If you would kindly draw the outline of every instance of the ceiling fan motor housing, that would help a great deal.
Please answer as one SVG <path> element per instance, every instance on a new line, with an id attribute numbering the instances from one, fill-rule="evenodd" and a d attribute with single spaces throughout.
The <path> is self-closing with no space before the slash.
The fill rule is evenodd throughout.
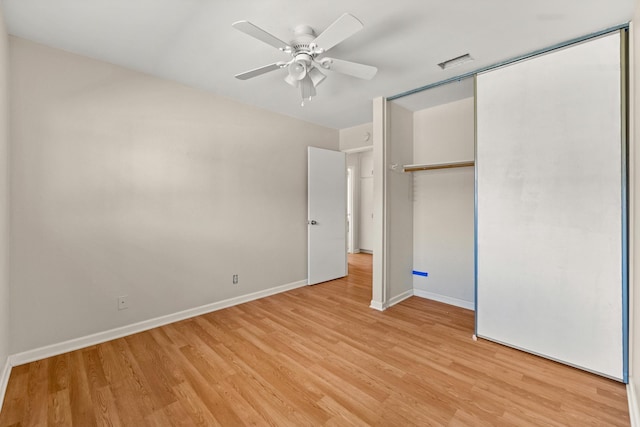
<path id="1" fill-rule="evenodd" d="M 297 57 L 301 53 L 312 54 L 310 46 L 311 42 L 316 38 L 313 28 L 307 25 L 299 25 L 294 28 L 294 38 L 291 42 L 291 46 L 293 49 L 292 56 Z"/>

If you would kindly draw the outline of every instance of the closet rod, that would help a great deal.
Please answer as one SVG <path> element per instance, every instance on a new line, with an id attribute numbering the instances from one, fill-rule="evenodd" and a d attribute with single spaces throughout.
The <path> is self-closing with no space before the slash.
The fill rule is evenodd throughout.
<path id="1" fill-rule="evenodd" d="M 471 167 L 475 165 L 475 161 L 465 161 L 461 162 L 457 162 L 437 164 L 425 165 L 419 165 L 421 164 L 413 165 L 403 165 L 404 172 L 410 172 L 427 170 L 444 169 L 450 168 Z"/>

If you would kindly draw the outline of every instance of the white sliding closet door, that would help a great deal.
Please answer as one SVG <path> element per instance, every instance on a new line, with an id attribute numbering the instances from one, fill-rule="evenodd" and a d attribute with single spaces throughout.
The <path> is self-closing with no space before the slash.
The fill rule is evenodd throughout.
<path id="1" fill-rule="evenodd" d="M 621 35 L 617 32 L 478 75 L 477 80 L 477 285 L 477 335 L 610 377 L 626 381 L 626 284 L 624 240 L 626 211 L 623 133 L 621 115 Z"/>

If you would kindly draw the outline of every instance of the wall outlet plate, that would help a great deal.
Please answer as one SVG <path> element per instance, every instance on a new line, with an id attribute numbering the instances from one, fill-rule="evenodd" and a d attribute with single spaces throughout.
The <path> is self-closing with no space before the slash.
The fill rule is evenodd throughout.
<path id="1" fill-rule="evenodd" d="M 117 299 L 118 306 L 118 310 L 122 310 L 127 309 L 129 308 L 128 303 L 128 296 L 126 295 L 122 295 L 124 296 L 119 296 Z"/>

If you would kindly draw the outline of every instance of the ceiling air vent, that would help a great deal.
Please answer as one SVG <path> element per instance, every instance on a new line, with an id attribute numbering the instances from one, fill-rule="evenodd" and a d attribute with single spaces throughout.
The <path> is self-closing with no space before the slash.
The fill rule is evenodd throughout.
<path id="1" fill-rule="evenodd" d="M 468 53 L 448 60 L 438 64 L 438 66 L 444 70 L 455 67 L 474 60 Z"/>

